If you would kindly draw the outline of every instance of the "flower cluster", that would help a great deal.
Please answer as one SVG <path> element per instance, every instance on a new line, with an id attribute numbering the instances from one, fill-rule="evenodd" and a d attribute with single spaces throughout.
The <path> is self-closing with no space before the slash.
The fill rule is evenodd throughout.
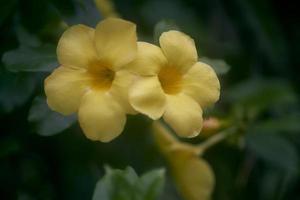
<path id="1" fill-rule="evenodd" d="M 220 91 L 220 85 L 214 70 L 206 64 L 198 62 L 198 56 L 194 42 L 190 37 L 179 31 L 172 31 L 164 32 L 160 37 L 160 47 L 144 42 L 137 42 L 136 25 L 128 21 L 115 18 L 108 18 L 99 23 L 95 29 L 82 25 L 75 25 L 66 30 L 58 42 L 57 54 L 60 65 L 45 81 L 45 91 L 49 107 L 53 110 L 66 115 L 78 112 L 79 123 L 88 139 L 109 142 L 123 132 L 127 114 L 143 113 L 155 121 L 162 117 L 179 136 L 186 137 L 196 136 L 202 129 L 202 109 L 218 100 Z"/>

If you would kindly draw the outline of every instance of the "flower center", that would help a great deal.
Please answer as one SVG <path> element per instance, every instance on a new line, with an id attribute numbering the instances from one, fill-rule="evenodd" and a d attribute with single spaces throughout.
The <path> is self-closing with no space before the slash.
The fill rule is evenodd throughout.
<path id="1" fill-rule="evenodd" d="M 111 86 L 115 76 L 115 72 L 108 66 L 111 66 L 107 63 L 99 61 L 92 61 L 94 62 L 90 62 L 88 68 L 88 72 L 92 78 L 91 80 L 91 84 L 93 89 L 108 90 Z"/>
<path id="2" fill-rule="evenodd" d="M 176 94 L 181 91 L 182 85 L 182 75 L 175 67 L 169 66 L 164 66 L 160 71 L 158 75 L 159 80 L 163 89 L 165 93 L 170 94 Z"/>

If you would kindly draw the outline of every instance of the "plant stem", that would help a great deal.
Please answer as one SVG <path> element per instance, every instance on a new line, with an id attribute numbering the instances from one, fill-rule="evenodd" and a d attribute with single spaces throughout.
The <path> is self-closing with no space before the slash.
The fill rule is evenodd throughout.
<path id="1" fill-rule="evenodd" d="M 207 150 L 209 148 L 222 141 L 228 137 L 229 136 L 236 132 L 236 128 L 235 127 L 231 127 L 218 133 L 213 136 L 212 136 L 202 143 L 197 146 L 199 154 L 201 154 Z"/>

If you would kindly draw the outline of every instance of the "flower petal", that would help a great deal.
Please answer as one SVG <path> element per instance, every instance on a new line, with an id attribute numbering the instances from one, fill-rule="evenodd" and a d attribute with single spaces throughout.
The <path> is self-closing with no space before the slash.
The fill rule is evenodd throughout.
<path id="1" fill-rule="evenodd" d="M 160 39 L 159 39 L 162 50 L 168 61 L 170 66 L 178 68 L 178 70 L 184 73 L 197 62 L 198 57 L 197 52 L 195 45 L 194 40 L 187 35 L 181 32 L 177 31 L 167 31 L 169 32 L 164 32 L 160 37 Z"/>
<path id="2" fill-rule="evenodd" d="M 98 55 L 100 59 L 109 64 L 116 70 L 132 61 L 135 58 L 137 50 L 137 42 L 136 29 L 136 25 L 130 22 L 120 19 L 114 18 L 109 18 L 104 20 L 97 25 L 96 29 L 95 38 Z"/>
<path id="3" fill-rule="evenodd" d="M 108 142 L 120 135 L 124 128 L 126 121 L 126 116 L 124 111 L 117 101 L 108 93 L 105 93 L 97 91 L 90 90 L 90 91 L 86 93 L 82 99 L 78 113 L 80 125 L 87 138 L 94 140 L 98 140 L 104 142 Z"/>
<path id="4" fill-rule="evenodd" d="M 164 93 L 162 89 L 157 76 L 154 76 L 150 77 L 141 77 L 135 81 L 129 91 L 129 100 L 134 109 L 146 115 L 155 120 L 161 117 L 165 109 L 166 98 Z"/>
<path id="5" fill-rule="evenodd" d="M 79 106 L 81 97 L 87 89 L 89 84 L 89 78 L 86 74 L 84 69 L 74 69 L 62 66 L 54 70 L 52 74 L 46 78 L 44 85 L 45 85 L 45 91 L 47 98 L 48 106 L 53 110 L 63 114 L 68 115 L 76 112 Z"/>
<path id="6" fill-rule="evenodd" d="M 146 75 L 144 76 L 153 75 L 157 75 L 159 71 L 162 66 L 166 65 L 167 61 L 164 55 L 159 47 L 146 42 L 138 42 L 138 45 L 137 56 L 135 60 L 127 65 L 127 69 L 131 71 L 140 75 Z"/>
<path id="7" fill-rule="evenodd" d="M 116 72 L 114 80 L 111 87 L 110 92 L 114 97 L 122 106 L 126 113 L 131 114 L 135 114 L 137 113 L 130 104 L 129 101 L 128 92 L 129 88 L 131 85 L 135 76 L 127 71 L 125 70 L 121 70 Z"/>
<path id="8" fill-rule="evenodd" d="M 63 34 L 59 41 L 57 48 L 57 54 L 59 63 L 66 66 L 73 66 L 77 67 L 86 68 L 90 62 L 97 59 L 96 50 L 94 46 L 94 37 L 95 31 L 94 29 L 84 25 L 76 25 L 67 29 Z"/>
<path id="9" fill-rule="evenodd" d="M 173 155 L 169 156 L 169 160 L 171 167 L 172 173 L 174 177 L 175 181 L 177 187 L 184 199 L 193 200 L 207 200 L 211 199 L 211 197 L 214 187 L 215 183 L 215 179 L 213 171 L 208 163 L 204 159 L 200 158 L 196 155 L 190 154 L 187 152 L 174 152 Z"/>
<path id="10" fill-rule="evenodd" d="M 204 107 L 210 105 L 214 103 L 219 99 L 220 93 L 220 84 L 216 74 L 212 68 L 208 65 L 204 63 L 198 62 L 185 74 L 183 81 L 183 92 L 188 95 L 192 97 L 199 103 L 201 107 Z"/>
<path id="11" fill-rule="evenodd" d="M 179 136 L 184 137 L 193 137 L 197 135 L 198 135 L 201 130 L 202 126 L 202 110 L 200 107 L 193 99 L 186 95 L 179 93 L 181 94 L 175 95 L 167 95 L 167 101 L 166 110 L 163 117 L 166 122 L 170 125 Z"/>

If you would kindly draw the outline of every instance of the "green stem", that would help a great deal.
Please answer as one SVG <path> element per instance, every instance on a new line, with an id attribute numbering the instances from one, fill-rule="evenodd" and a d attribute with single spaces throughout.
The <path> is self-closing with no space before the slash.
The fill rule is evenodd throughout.
<path id="1" fill-rule="evenodd" d="M 211 147 L 222 141 L 228 137 L 236 132 L 236 128 L 235 127 L 231 127 L 212 136 L 202 143 L 197 146 L 198 149 L 198 153 L 201 154 Z"/>

